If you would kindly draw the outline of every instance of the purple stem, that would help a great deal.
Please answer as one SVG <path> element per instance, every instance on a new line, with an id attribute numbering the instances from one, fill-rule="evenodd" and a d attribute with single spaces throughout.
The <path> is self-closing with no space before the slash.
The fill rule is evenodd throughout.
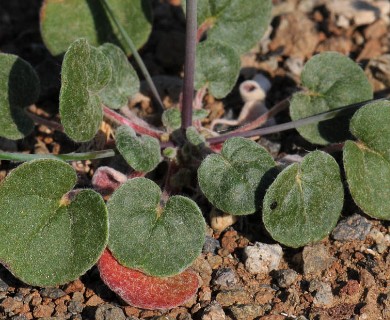
<path id="1" fill-rule="evenodd" d="M 196 52 L 197 34 L 197 0 L 187 0 L 186 7 L 186 46 L 185 55 L 184 74 L 183 89 L 182 112 L 181 114 L 182 118 L 182 122 L 181 129 L 184 131 L 190 126 L 192 125 L 192 111 L 194 88 L 195 57 Z"/>

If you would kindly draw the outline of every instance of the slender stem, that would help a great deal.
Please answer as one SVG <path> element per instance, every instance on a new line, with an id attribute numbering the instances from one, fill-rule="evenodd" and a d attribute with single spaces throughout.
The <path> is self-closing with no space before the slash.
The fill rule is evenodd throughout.
<path id="1" fill-rule="evenodd" d="M 123 116 L 116 112 L 105 106 L 104 105 L 103 109 L 105 116 L 116 123 L 129 126 L 134 129 L 137 133 L 141 134 L 145 134 L 159 139 L 164 132 L 162 131 L 150 128 L 147 128 L 132 121 Z"/>
<path id="2" fill-rule="evenodd" d="M 147 82 L 151 89 L 152 93 L 162 109 L 164 109 L 163 103 L 150 75 L 148 71 L 133 42 L 119 21 L 116 17 L 111 7 L 106 0 L 101 0 L 111 18 L 115 24 L 125 41 L 132 53 L 139 67 Z"/>
<path id="3" fill-rule="evenodd" d="M 25 111 L 28 116 L 29 117 L 37 124 L 43 125 L 49 128 L 62 132 L 64 131 L 64 129 L 62 125 L 54 121 L 51 121 L 43 118 L 35 114 L 28 110 Z"/>
<path id="4" fill-rule="evenodd" d="M 182 116 L 182 122 L 181 129 L 184 131 L 190 126 L 192 125 L 192 116 L 194 85 L 195 61 L 196 48 L 197 36 L 197 0 L 188 0 L 186 7 L 186 47 L 185 54 L 184 77 L 183 85 Z"/>
<path id="5" fill-rule="evenodd" d="M 4 152 L 0 152 L 0 160 L 5 160 L 18 161 L 22 162 L 27 161 L 38 159 L 54 159 L 66 161 L 70 161 L 91 160 L 111 157 L 115 156 L 115 152 L 111 149 L 106 150 L 96 151 L 81 153 L 73 153 L 56 155 L 52 154 L 28 154 L 18 153 Z"/>
<path id="6" fill-rule="evenodd" d="M 225 134 L 217 137 L 206 139 L 211 144 L 220 143 L 225 141 L 229 138 L 234 137 L 250 137 L 266 135 L 292 129 L 306 125 L 315 123 L 331 119 L 336 117 L 343 116 L 355 111 L 359 108 L 365 105 L 374 101 L 386 100 L 386 98 L 380 99 L 366 101 L 338 108 L 325 112 L 312 116 L 307 117 L 299 120 L 264 128 L 243 132 L 236 132 Z"/>

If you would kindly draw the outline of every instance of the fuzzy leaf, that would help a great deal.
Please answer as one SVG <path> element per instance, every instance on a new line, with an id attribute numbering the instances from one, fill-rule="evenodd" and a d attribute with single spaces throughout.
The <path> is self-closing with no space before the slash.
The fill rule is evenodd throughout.
<path id="1" fill-rule="evenodd" d="M 356 142 L 346 141 L 343 152 L 343 158 L 346 175 L 350 191 L 354 200 L 363 211 L 374 218 L 390 220 L 390 128 L 389 124 L 390 114 L 390 102 L 386 101 L 372 103 L 363 107 L 355 113 L 350 124 L 351 131 L 359 140 Z"/>
<path id="2" fill-rule="evenodd" d="M 110 42 L 123 47 L 128 55 L 131 53 L 125 42 L 119 32 L 102 5 L 101 1 L 77 0 L 57 1 L 59 0 L 45 0 L 41 9 L 40 18 L 40 24 L 42 37 L 46 46 L 53 55 L 57 56 L 63 54 L 72 42 L 79 38 L 86 38 L 92 45 L 97 46 L 101 45 L 106 42 Z M 141 48 L 148 38 L 151 31 L 151 8 L 149 0 L 124 0 L 118 1 L 108 0 L 109 3 L 115 15 L 131 38 L 137 48 Z"/>
<path id="3" fill-rule="evenodd" d="M 199 185 L 202 191 L 208 199 L 214 206 L 223 211 L 235 215 L 242 215 L 254 213 L 260 207 L 263 193 L 275 171 L 275 163 L 270 154 L 262 147 L 256 143 L 250 140 L 242 138 L 231 138 L 224 142 L 221 154 L 214 154 L 207 156 L 198 169 L 198 177 Z"/>
<path id="4" fill-rule="evenodd" d="M 290 113 L 292 120 L 296 120 L 344 106 L 372 99 L 373 95 L 371 86 L 363 71 L 360 66 L 347 57 L 337 52 L 326 52 L 317 55 L 310 59 L 304 66 L 301 76 L 302 85 L 308 90 L 294 94 L 290 107 Z M 338 142 L 343 141 L 350 136 L 348 128 L 349 120 L 345 117 L 339 117 L 337 118 L 297 128 L 298 132 L 306 139 L 312 143 L 324 145 L 333 142 Z"/>
<path id="5" fill-rule="evenodd" d="M 176 130 L 180 128 L 181 124 L 181 113 L 179 109 L 175 108 L 172 108 L 165 110 L 162 115 L 162 122 L 165 127 L 171 130 Z M 192 115 L 193 121 L 200 120 L 205 118 L 208 116 L 209 112 L 208 110 L 200 109 L 195 109 L 197 110 L 193 110 Z"/>
<path id="6" fill-rule="evenodd" d="M 54 286 L 74 280 L 83 274 L 95 264 L 106 246 L 108 234 L 108 221 L 106 208 L 103 200 L 100 195 L 91 190 L 83 190 L 68 194 L 78 180 L 76 174 L 71 166 L 61 161 L 45 159 L 32 161 L 21 165 L 12 171 L 3 182 L 0 187 L 0 259 L 14 275 L 26 283 L 37 286 Z"/>
<path id="7" fill-rule="evenodd" d="M 186 137 L 187 139 L 192 145 L 197 146 L 204 145 L 206 144 L 206 140 L 204 136 L 199 133 L 199 132 L 195 127 L 191 126 L 192 127 L 188 127 L 186 131 Z"/>
<path id="8" fill-rule="evenodd" d="M 33 121 L 25 114 L 24 108 L 33 103 L 38 99 L 39 93 L 39 79 L 33 67 L 27 62 L 15 55 L 0 53 L 0 136 L 10 139 L 18 140 L 29 134 L 33 129 L 34 125 Z"/>
<path id="9" fill-rule="evenodd" d="M 272 1 L 268 0 L 255 0 L 251 1 L 241 0 L 198 0 L 198 26 L 207 25 L 211 28 L 207 32 L 207 39 L 210 40 L 224 41 L 229 46 L 235 49 L 238 54 L 245 53 L 254 46 L 262 37 L 271 21 L 271 15 Z M 182 1 L 185 10 L 185 5 L 186 1 Z"/>
<path id="10" fill-rule="evenodd" d="M 112 75 L 111 79 L 105 88 L 98 94 L 101 96 L 103 104 L 113 109 L 118 109 L 128 104 L 128 98 L 139 92 L 140 84 L 137 74 L 124 53 L 120 48 L 112 44 L 106 43 L 98 48 L 105 54 L 105 56 L 109 59 L 112 71 Z"/>
<path id="11" fill-rule="evenodd" d="M 334 158 L 321 151 L 314 151 L 305 156 L 301 163 L 292 164 L 282 171 L 268 189 L 264 198 L 263 207 L 263 220 L 266 228 L 272 237 L 277 241 L 288 246 L 296 248 L 322 239 L 329 234 L 336 224 L 340 215 L 343 206 L 344 194 L 338 165 Z"/>
<path id="12" fill-rule="evenodd" d="M 164 208 L 160 207 L 161 190 L 153 181 L 143 178 L 135 178 L 129 180 L 116 191 L 108 202 L 108 209 L 110 216 L 110 225 L 109 248 L 121 264 L 127 267 L 137 269 L 149 275 L 164 277 L 178 274 L 188 267 L 200 253 L 205 239 L 205 223 L 201 212 L 195 202 L 182 196 L 174 196 L 168 199 Z"/>
<path id="13" fill-rule="evenodd" d="M 148 172 L 153 170 L 159 164 L 161 160 L 160 145 L 158 139 L 144 135 L 138 137 L 133 129 L 127 126 L 120 126 L 116 132 L 116 145 L 119 152 L 133 169 L 140 172 Z"/>
<path id="14" fill-rule="evenodd" d="M 65 133 L 74 140 L 79 142 L 91 140 L 98 130 L 103 118 L 103 112 L 101 100 L 98 93 L 107 85 L 111 78 L 112 73 L 110 63 L 102 51 L 89 45 L 85 39 L 79 39 L 72 44 L 66 53 L 63 61 L 61 79 L 62 84 L 60 94 L 60 114 Z"/>
<path id="15" fill-rule="evenodd" d="M 180 128 L 181 124 L 181 113 L 179 109 L 175 108 L 172 108 L 165 110 L 162 115 L 162 122 L 165 127 L 171 130 L 176 130 Z"/>
<path id="16" fill-rule="evenodd" d="M 206 86 L 207 86 L 211 94 L 218 99 L 223 98 L 232 90 L 237 80 L 239 74 L 241 63 L 239 55 L 232 48 L 221 42 L 207 40 L 207 41 L 198 44 L 196 54 L 195 83 L 196 90 Z"/>
<path id="17" fill-rule="evenodd" d="M 101 277 L 103 281 L 109 288 L 120 296 L 127 303 L 135 307 L 145 309 L 171 309 L 183 304 L 195 294 L 199 285 L 199 281 L 197 275 L 193 272 L 187 271 L 172 277 L 159 278 L 146 275 L 136 270 L 124 267 L 119 264 L 107 249 L 98 262 L 98 266 Z"/>

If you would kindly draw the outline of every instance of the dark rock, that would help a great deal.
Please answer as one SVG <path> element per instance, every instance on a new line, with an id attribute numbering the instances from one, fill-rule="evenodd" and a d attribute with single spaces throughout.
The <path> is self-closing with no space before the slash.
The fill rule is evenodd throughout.
<path id="1" fill-rule="evenodd" d="M 83 311 L 83 307 L 84 308 L 82 303 L 78 301 L 73 301 L 73 300 L 69 302 L 68 307 L 68 312 L 72 313 L 73 314 L 81 313 Z"/>
<path id="2" fill-rule="evenodd" d="M 326 247 L 322 244 L 316 244 L 311 246 L 307 246 L 304 248 L 302 253 L 304 274 L 306 275 L 310 274 L 314 274 L 325 270 L 332 264 L 335 258 L 331 257 Z"/>
<path id="3" fill-rule="evenodd" d="M 24 315 L 18 315 L 14 316 L 11 318 L 9 319 L 14 320 L 28 320 L 28 318 Z"/>
<path id="4" fill-rule="evenodd" d="M 358 214 L 353 215 L 348 217 L 339 222 L 335 229 L 333 230 L 332 235 L 333 239 L 340 241 L 364 240 L 372 227 L 372 223 L 362 216 Z"/>
<path id="5" fill-rule="evenodd" d="M 9 287 L 7 283 L 0 278 L 0 291 L 4 291 L 3 292 L 7 291 Z"/>
<path id="6" fill-rule="evenodd" d="M 54 288 L 45 288 L 40 291 L 40 295 L 45 298 L 57 299 L 66 295 L 66 293 L 62 290 L 58 288 L 52 287 Z"/>
<path id="7" fill-rule="evenodd" d="M 95 320 L 125 320 L 126 318 L 123 311 L 119 308 L 109 304 L 105 304 L 98 307 L 95 314 Z"/>
<path id="8" fill-rule="evenodd" d="M 234 271 L 230 268 L 221 268 L 216 272 L 215 277 L 213 281 L 213 284 L 218 286 L 222 289 L 228 289 L 232 288 L 238 283 L 238 279 Z"/>
<path id="9" fill-rule="evenodd" d="M 210 236 L 206 236 L 205 242 L 203 246 L 202 252 L 206 254 L 209 253 L 211 253 L 216 254 L 216 253 L 221 247 L 219 241 Z"/>
<path id="10" fill-rule="evenodd" d="M 286 288 L 292 285 L 296 279 L 298 275 L 294 270 L 290 269 L 285 269 L 281 270 L 275 270 L 272 274 L 272 275 L 278 286 L 282 288 Z"/>

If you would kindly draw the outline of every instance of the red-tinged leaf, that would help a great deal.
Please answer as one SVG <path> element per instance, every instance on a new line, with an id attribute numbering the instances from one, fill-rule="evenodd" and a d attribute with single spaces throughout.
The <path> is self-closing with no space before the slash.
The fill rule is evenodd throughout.
<path id="1" fill-rule="evenodd" d="M 98 266 L 102 280 L 109 288 L 120 296 L 124 301 L 133 306 L 145 309 L 169 309 L 181 305 L 191 298 L 197 291 L 199 284 L 197 275 L 193 272 L 187 270 L 175 276 L 162 278 L 145 275 L 141 272 L 134 269 L 127 268 L 119 264 L 108 250 L 106 249 L 98 263 Z"/>

